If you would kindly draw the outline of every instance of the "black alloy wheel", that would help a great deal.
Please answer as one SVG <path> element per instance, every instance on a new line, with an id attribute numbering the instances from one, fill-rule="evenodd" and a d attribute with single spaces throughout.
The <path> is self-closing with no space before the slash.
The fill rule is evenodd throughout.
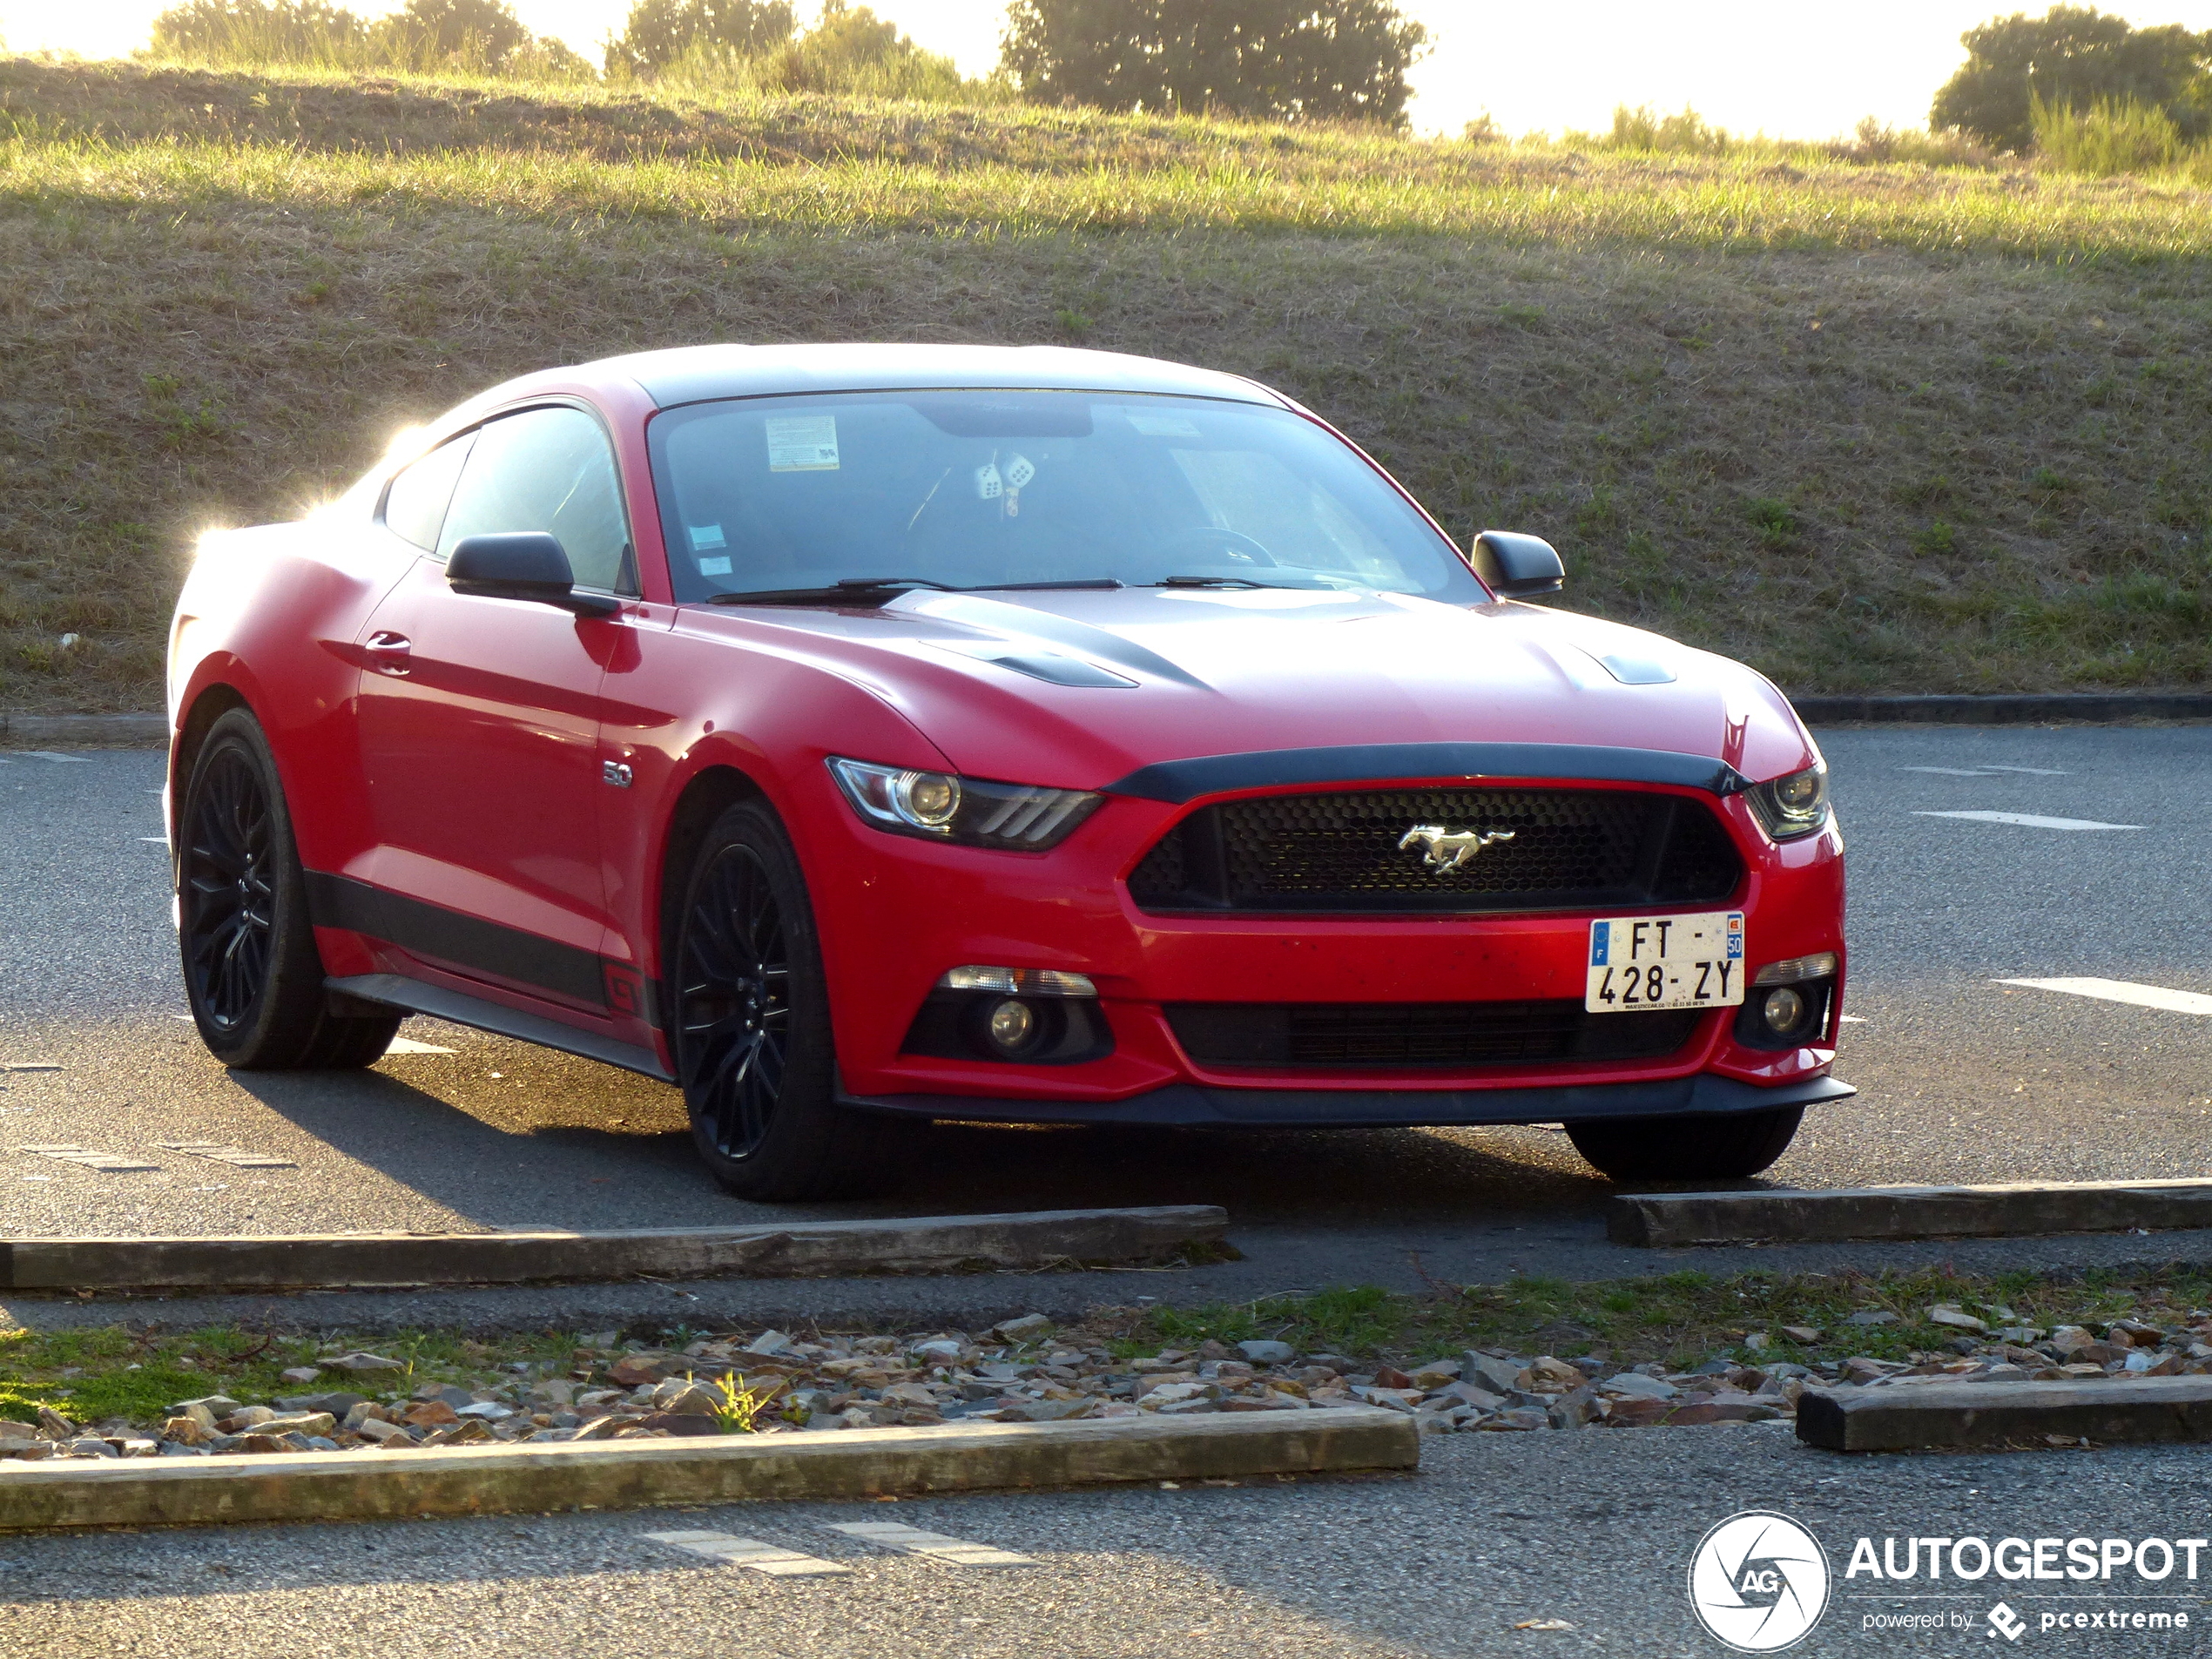
<path id="1" fill-rule="evenodd" d="M 725 846 L 700 874 L 685 921 L 679 971 L 678 1043 L 685 1088 L 708 1146 L 721 1157 L 741 1160 L 757 1150 L 767 1135 L 779 1104 L 787 1069 L 792 1015 L 789 948 L 782 911 L 759 854 L 752 846 L 739 844 Z"/>
<path id="2" fill-rule="evenodd" d="M 359 1003 L 341 1014 L 327 994 L 289 815 L 265 733 L 249 711 L 234 708 L 212 723 L 192 759 L 178 813 L 177 894 L 181 965 L 192 1015 L 206 1047 L 224 1065 L 244 1069 L 336 1069 L 365 1067 L 383 1054 L 403 1016 Z"/>
<path id="3" fill-rule="evenodd" d="M 805 880 L 777 815 L 763 802 L 748 799 L 727 808 L 708 830 L 692 866 L 669 955 L 673 1049 L 698 1152 L 717 1180 L 736 1196 L 765 1202 L 810 1199 L 871 1189 L 883 1183 L 896 1130 L 875 1116 L 839 1106 L 827 988 Z"/>
<path id="4" fill-rule="evenodd" d="M 198 778 L 180 840 L 179 885 L 184 959 L 195 1008 L 206 1022 L 225 1035 L 235 1035 L 247 1023 L 270 979 L 275 902 L 272 867 L 273 813 L 265 784 L 243 748 L 233 744 L 212 755 Z"/>

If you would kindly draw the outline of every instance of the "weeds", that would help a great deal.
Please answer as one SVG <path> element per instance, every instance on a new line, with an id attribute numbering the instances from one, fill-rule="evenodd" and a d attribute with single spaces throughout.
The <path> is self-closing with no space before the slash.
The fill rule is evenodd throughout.
<path id="1" fill-rule="evenodd" d="M 760 1415 L 784 1393 L 781 1381 L 760 1387 L 747 1384 L 740 1373 L 732 1373 L 717 1379 L 712 1391 L 717 1397 L 713 1413 L 724 1433 L 752 1433 L 759 1432 Z"/>

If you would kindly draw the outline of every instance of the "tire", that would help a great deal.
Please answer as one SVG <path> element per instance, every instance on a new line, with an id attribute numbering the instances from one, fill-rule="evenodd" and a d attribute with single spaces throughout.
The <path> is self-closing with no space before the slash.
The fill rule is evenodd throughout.
<path id="1" fill-rule="evenodd" d="M 1705 1115 L 1568 1123 L 1565 1130 L 1576 1149 L 1586 1160 L 1615 1181 L 1734 1179 L 1757 1175 L 1774 1163 L 1791 1145 L 1804 1109 L 1792 1105 L 1724 1116 Z"/>
<path id="2" fill-rule="evenodd" d="M 698 1153 L 717 1182 L 736 1197 L 785 1203 L 847 1194 L 880 1184 L 891 1127 L 835 1103 L 836 1064 L 828 995 L 808 894 L 795 854 L 774 813 L 759 801 L 745 801 L 725 810 L 705 835 L 685 887 L 671 958 L 671 1023 L 677 1070 Z"/>
<path id="3" fill-rule="evenodd" d="M 214 722 L 194 759 L 178 818 L 176 878 L 181 964 L 193 1018 L 207 1049 L 226 1067 L 246 1070 L 348 1069 L 366 1066 L 382 1055 L 398 1028 L 401 1014 L 343 1017 L 330 1011 L 288 813 L 266 737 L 250 712 L 235 708 Z"/>

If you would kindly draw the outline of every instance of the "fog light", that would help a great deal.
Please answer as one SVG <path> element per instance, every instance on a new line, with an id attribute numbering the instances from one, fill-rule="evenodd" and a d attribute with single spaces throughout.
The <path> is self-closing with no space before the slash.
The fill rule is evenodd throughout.
<path id="1" fill-rule="evenodd" d="M 1784 988 L 1770 991 L 1764 999 L 1762 1015 L 1768 1027 L 1778 1035 L 1797 1028 L 1804 1016 L 1806 1005 L 1803 997 L 1797 990 Z"/>
<path id="2" fill-rule="evenodd" d="M 986 1028 L 992 1043 L 1001 1050 L 1009 1054 L 1017 1052 L 1028 1044 L 1035 1035 L 1038 1023 L 1036 1013 L 1028 1003 L 1008 997 L 992 1006 L 987 1017 Z"/>

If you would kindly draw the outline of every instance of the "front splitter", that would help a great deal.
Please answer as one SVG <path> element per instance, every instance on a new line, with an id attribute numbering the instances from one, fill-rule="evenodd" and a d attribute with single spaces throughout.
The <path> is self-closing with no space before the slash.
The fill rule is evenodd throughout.
<path id="1" fill-rule="evenodd" d="M 1737 1114 L 1843 1100 L 1856 1096 L 1856 1089 L 1826 1076 L 1767 1088 L 1710 1073 L 1654 1082 L 1466 1090 L 1281 1090 L 1176 1084 L 1110 1103 L 923 1094 L 839 1096 L 848 1107 L 911 1116 L 1035 1124 L 1128 1124 L 1184 1127 L 1263 1128 L 1363 1128 L 1460 1127 Z"/>

